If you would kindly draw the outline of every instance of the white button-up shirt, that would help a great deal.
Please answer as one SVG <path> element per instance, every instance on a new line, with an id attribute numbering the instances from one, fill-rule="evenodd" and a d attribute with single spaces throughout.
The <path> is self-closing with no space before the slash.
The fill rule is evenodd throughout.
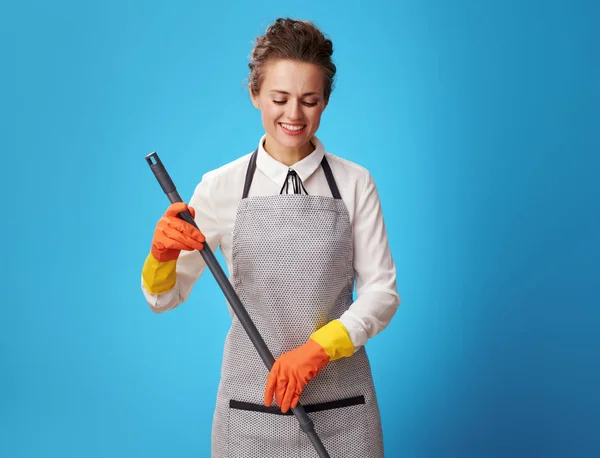
<path id="1" fill-rule="evenodd" d="M 321 165 L 322 157 L 326 156 L 340 193 L 349 213 L 354 243 L 354 257 L 353 262 L 356 279 L 356 300 L 339 319 L 347 329 L 356 351 L 372 337 L 383 330 L 391 320 L 400 302 L 396 286 L 396 271 L 390 250 L 381 206 L 375 183 L 368 170 L 354 163 L 327 152 L 317 136 L 312 139 L 315 150 L 305 158 L 289 167 L 270 156 L 263 147 L 265 136 L 259 142 L 256 163 L 256 170 L 248 196 L 279 194 L 290 168 L 296 171 L 309 195 L 331 196 L 331 192 Z M 248 164 L 252 153 L 247 155 L 203 175 L 188 204 L 195 209 L 195 221 L 206 238 L 206 242 L 213 251 L 219 247 L 226 261 L 228 272 L 232 273 L 232 238 L 237 209 L 242 196 Z M 206 265 L 199 251 L 182 251 L 177 262 L 177 282 L 170 291 L 157 295 L 149 293 L 142 282 L 142 290 L 152 310 L 162 312 L 172 309 L 186 300 L 193 286 L 205 270 Z M 290 183 L 288 192 L 292 193 L 293 189 Z"/>

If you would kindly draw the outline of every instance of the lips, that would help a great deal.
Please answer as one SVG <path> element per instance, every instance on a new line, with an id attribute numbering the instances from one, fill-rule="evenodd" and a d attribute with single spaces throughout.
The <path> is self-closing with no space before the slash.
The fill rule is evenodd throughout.
<path id="1" fill-rule="evenodd" d="M 279 124 L 284 132 L 288 135 L 293 135 L 291 136 L 299 135 L 304 132 L 305 128 L 306 130 L 306 125 L 300 124 L 301 125 L 296 124 L 280 123 Z"/>

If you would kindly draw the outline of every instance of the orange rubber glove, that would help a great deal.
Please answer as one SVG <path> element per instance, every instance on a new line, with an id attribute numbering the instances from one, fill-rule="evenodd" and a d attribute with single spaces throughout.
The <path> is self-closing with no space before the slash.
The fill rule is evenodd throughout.
<path id="1" fill-rule="evenodd" d="M 270 406 L 275 395 L 276 404 L 281 407 L 282 412 L 286 413 L 289 409 L 297 406 L 301 393 L 309 381 L 318 375 L 329 362 L 344 357 L 351 356 L 354 352 L 354 346 L 345 328 L 339 320 L 333 320 L 311 335 L 307 342 L 294 350 L 282 354 L 275 362 L 267 378 L 264 399 L 265 406 Z"/>
<path id="2" fill-rule="evenodd" d="M 176 266 L 177 260 L 182 250 L 190 251 L 203 249 L 205 237 L 196 227 L 181 219 L 176 215 L 188 209 L 193 218 L 196 212 L 184 202 L 170 204 L 163 216 L 159 220 L 155 229 L 150 252 L 145 260 L 142 272 L 142 276 L 145 287 L 152 294 L 160 294 L 168 291 L 176 284 Z"/>
<path id="3" fill-rule="evenodd" d="M 178 258 L 182 250 L 192 251 L 197 250 L 202 250 L 205 237 L 198 229 L 189 223 L 176 216 L 187 209 L 194 218 L 195 214 L 194 209 L 183 202 L 178 202 L 170 205 L 158 222 L 155 230 L 151 248 L 151 253 L 156 260 L 160 262 L 165 262 L 175 260 Z"/>
<path id="4" fill-rule="evenodd" d="M 277 405 L 281 407 L 281 412 L 286 413 L 288 409 L 296 407 L 300 396 L 306 384 L 320 372 L 329 362 L 329 358 L 322 347 L 310 338 L 305 344 L 289 352 L 282 354 L 275 362 L 267 378 L 265 393 L 265 405 L 270 406 L 274 395 Z"/>

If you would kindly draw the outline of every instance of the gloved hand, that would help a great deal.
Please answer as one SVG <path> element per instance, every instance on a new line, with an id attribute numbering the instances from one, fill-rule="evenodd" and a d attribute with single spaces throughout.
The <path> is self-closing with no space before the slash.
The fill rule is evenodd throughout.
<path id="1" fill-rule="evenodd" d="M 329 362 L 344 357 L 351 356 L 354 352 L 354 346 L 346 329 L 340 321 L 333 320 L 311 335 L 307 342 L 294 350 L 282 354 L 275 362 L 267 378 L 264 399 L 265 406 L 270 406 L 275 395 L 276 404 L 281 407 L 282 412 L 286 413 L 289 409 L 296 407 L 303 390 L 310 380 L 316 377 Z"/>
<path id="2" fill-rule="evenodd" d="M 194 218 L 196 212 L 184 202 L 178 202 L 170 205 L 163 216 L 159 220 L 155 229 L 150 251 L 145 261 L 142 271 L 142 276 L 146 289 L 152 294 L 160 294 L 168 291 L 174 286 L 176 279 L 176 262 L 182 250 L 190 251 L 202 250 L 205 237 L 200 230 L 176 216 L 187 209 Z"/>
<path id="3" fill-rule="evenodd" d="M 196 227 L 176 216 L 187 209 L 195 218 L 195 210 L 184 202 L 178 202 L 170 205 L 163 216 L 159 220 L 156 226 L 151 248 L 151 253 L 155 259 L 161 262 L 165 262 L 176 260 L 179 256 L 182 250 L 192 251 L 197 250 L 202 250 L 205 239 L 204 235 Z"/>

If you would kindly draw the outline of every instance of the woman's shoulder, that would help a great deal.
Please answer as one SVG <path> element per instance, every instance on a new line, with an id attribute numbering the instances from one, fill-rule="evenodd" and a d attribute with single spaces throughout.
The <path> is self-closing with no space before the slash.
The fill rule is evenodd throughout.
<path id="1" fill-rule="evenodd" d="M 196 187 L 196 191 L 200 191 L 205 190 L 209 191 L 212 195 L 225 197 L 230 194 L 239 193 L 238 188 L 243 185 L 247 169 L 252 153 L 251 152 L 228 162 L 223 164 L 204 173 Z"/>
<path id="2" fill-rule="evenodd" d="M 252 153 L 248 153 L 244 155 L 204 173 L 202 180 L 214 181 L 227 180 L 233 177 L 237 178 L 239 174 L 245 175 Z"/>
<path id="3" fill-rule="evenodd" d="M 369 172 L 367 168 L 358 162 L 352 161 L 346 158 L 330 152 L 326 150 L 325 155 L 329 162 L 334 163 L 340 168 L 344 168 L 355 173 L 364 174 L 368 174 Z"/>
<path id="4" fill-rule="evenodd" d="M 356 183 L 357 185 L 362 186 L 368 181 L 372 180 L 371 173 L 366 167 L 359 163 L 329 152 L 325 152 L 325 156 L 332 170 L 334 177 L 337 175 L 342 175 L 344 180 Z"/>

